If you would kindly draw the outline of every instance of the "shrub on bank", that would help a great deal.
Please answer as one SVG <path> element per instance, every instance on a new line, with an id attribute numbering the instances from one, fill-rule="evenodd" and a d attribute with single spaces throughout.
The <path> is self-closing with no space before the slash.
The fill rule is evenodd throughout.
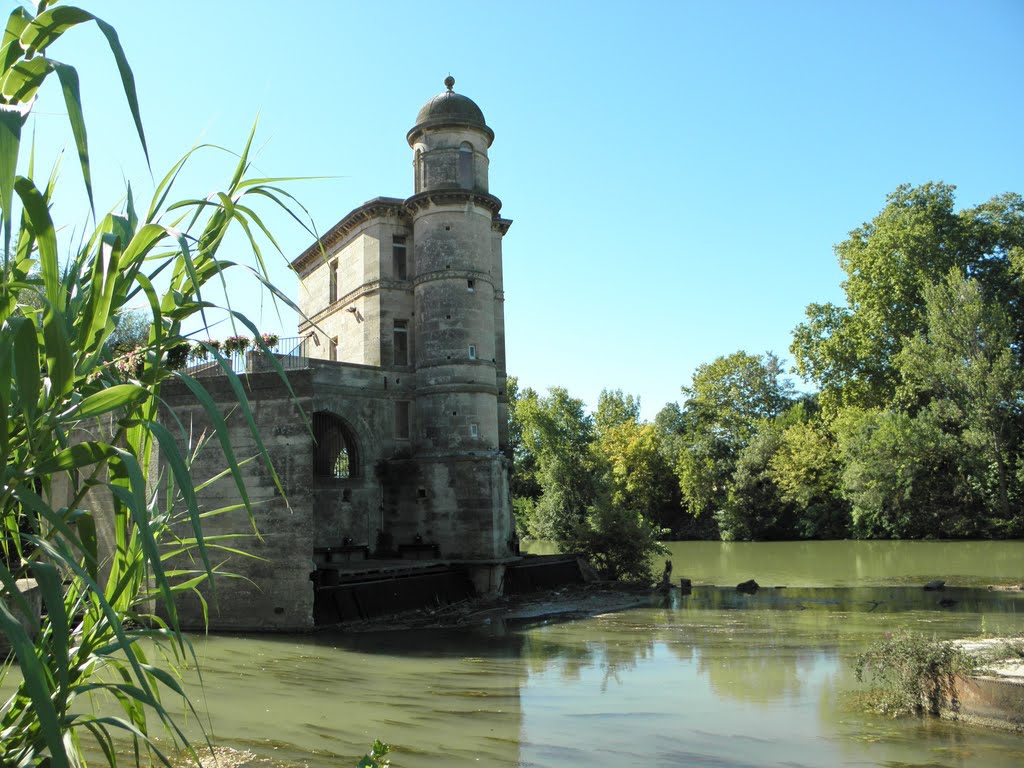
<path id="1" fill-rule="evenodd" d="M 874 685 L 866 698 L 867 707 L 872 711 L 897 717 L 909 715 L 938 714 L 944 708 L 956 709 L 959 703 L 955 685 L 957 676 L 967 674 L 973 670 L 974 663 L 970 655 L 950 642 L 931 639 L 901 628 L 873 644 L 857 658 L 855 671 L 858 682 L 870 681 Z"/>

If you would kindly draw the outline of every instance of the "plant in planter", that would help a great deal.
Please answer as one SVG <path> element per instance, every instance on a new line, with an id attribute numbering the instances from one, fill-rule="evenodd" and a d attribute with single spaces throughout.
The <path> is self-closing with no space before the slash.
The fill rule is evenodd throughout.
<path id="1" fill-rule="evenodd" d="M 278 344 L 279 340 L 279 335 L 272 333 L 262 333 L 261 337 L 263 344 L 269 349 L 273 349 Z"/>
<path id="2" fill-rule="evenodd" d="M 223 343 L 223 350 L 228 354 L 240 353 L 249 348 L 251 341 L 247 336 L 229 336 Z"/>
<path id="3" fill-rule="evenodd" d="M 215 352 L 219 352 L 222 347 L 222 342 L 214 339 L 208 339 L 201 342 L 197 342 L 192 345 L 189 354 L 189 359 L 196 362 L 212 360 Z"/>
<path id="4" fill-rule="evenodd" d="M 166 352 L 166 363 L 169 370 L 174 371 L 180 370 L 185 367 L 188 359 L 192 353 L 192 346 L 186 342 L 182 342 L 169 348 Z"/>

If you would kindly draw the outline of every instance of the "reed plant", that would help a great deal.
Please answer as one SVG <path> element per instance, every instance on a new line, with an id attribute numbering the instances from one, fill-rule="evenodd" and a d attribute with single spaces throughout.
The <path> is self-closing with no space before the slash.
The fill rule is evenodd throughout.
<path id="1" fill-rule="evenodd" d="M 186 163 L 209 147 L 193 148 L 159 183 L 148 208 L 137 208 L 130 188 L 118 212 L 93 217 L 94 231 L 76 243 L 62 242 L 64 230 L 51 219 L 51 201 L 59 179 L 56 171 L 39 176 L 23 134 L 45 81 L 56 74 L 91 209 L 94 159 L 90 156 L 77 70 L 49 56 L 50 46 L 73 28 L 90 23 L 99 28 L 112 55 L 142 149 L 148 153 L 133 76 L 114 28 L 81 8 L 40 0 L 33 11 L 18 6 L 8 17 L 0 52 L 0 189 L 3 279 L 0 283 L 0 456 L 0 634 L 11 650 L 0 666 L 0 683 L 13 693 L 0 703 L 0 766 L 85 766 L 87 751 L 116 766 L 127 742 L 130 765 L 145 760 L 171 765 L 153 737 L 169 733 L 171 742 L 189 744 L 176 719 L 188 710 L 187 696 L 172 668 L 192 654 L 178 623 L 174 598 L 214 576 L 222 549 L 231 549 L 231 541 L 203 537 L 202 520 L 220 511 L 201 508 L 189 466 L 195 445 L 180 426 L 159 418 L 160 384 L 173 376 L 183 381 L 207 410 L 242 506 L 252 511 L 221 413 L 199 382 L 176 369 L 192 341 L 184 329 L 205 326 L 204 314 L 214 308 L 204 293 L 230 269 L 247 269 L 279 298 L 290 304 L 269 282 L 261 248 L 276 243 L 251 201 L 278 206 L 293 214 L 302 208 L 272 179 L 249 177 L 251 134 L 222 193 L 175 200 L 175 181 Z M 128 361 L 109 343 L 119 314 L 141 305 L 149 312 L 149 336 Z M 262 460 L 269 462 L 237 378 L 212 344 L 208 348 L 232 382 Z M 252 264 L 236 265 L 218 256 L 229 230 L 239 230 Z M 42 615 L 37 615 L 20 589 L 33 579 L 42 597 Z M 242 315 L 228 310 L 235 324 L 260 343 L 259 331 Z M 112 531 L 110 551 L 101 545 L 103 529 Z M 179 568 L 183 553 L 191 555 L 194 568 Z"/>

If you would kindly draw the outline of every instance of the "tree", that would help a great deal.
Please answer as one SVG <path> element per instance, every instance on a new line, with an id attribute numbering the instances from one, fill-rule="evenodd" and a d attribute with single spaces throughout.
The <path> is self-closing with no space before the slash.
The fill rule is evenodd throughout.
<path id="1" fill-rule="evenodd" d="M 602 429 L 594 448 L 600 453 L 601 464 L 607 468 L 611 502 L 615 506 L 636 511 L 647 520 L 660 527 L 668 526 L 679 509 L 678 491 L 671 463 L 661 454 L 656 428 L 651 424 L 639 424 L 634 421 L 627 421 Z"/>
<path id="2" fill-rule="evenodd" d="M 724 503 L 716 513 L 722 540 L 782 540 L 796 538 L 796 509 L 793 501 L 784 499 L 770 465 L 783 444 L 782 430 L 774 424 L 766 423 L 752 440 L 746 445 L 737 458 Z"/>
<path id="3" fill-rule="evenodd" d="M 760 422 L 777 416 L 791 405 L 794 393 L 792 382 L 785 378 L 782 366 L 777 356 L 770 352 L 763 355 L 750 355 L 742 350 L 730 355 L 717 358 L 710 363 L 698 366 L 690 387 L 681 387 L 686 398 L 685 407 L 691 424 L 699 430 L 709 432 L 724 441 L 732 448 L 740 448 L 753 437 Z"/>
<path id="4" fill-rule="evenodd" d="M 560 387 L 552 387 L 547 398 L 524 392 L 516 404 L 515 415 L 521 426 L 523 451 L 536 460 L 536 481 L 541 491 L 535 505 L 520 505 L 516 511 L 529 515 L 525 525 L 530 535 L 558 540 L 566 537 L 573 528 L 585 518 L 586 510 L 595 503 L 599 496 L 600 473 L 591 447 L 594 437 L 593 417 L 586 413 L 584 403 Z"/>
<path id="5" fill-rule="evenodd" d="M 1002 306 L 984 298 L 979 280 L 961 278 L 956 271 L 951 271 L 944 281 L 925 289 L 927 329 L 907 342 L 896 361 L 904 382 L 903 399 L 912 404 L 926 402 L 946 414 L 947 432 L 955 431 L 972 451 L 980 454 L 992 471 L 977 479 L 980 487 L 985 488 L 994 517 L 1008 524 L 1014 517 L 1013 502 L 1020 499 L 1012 469 L 1024 432 L 1024 386 L 1019 347 L 1015 346 L 1010 318 Z"/>
<path id="6" fill-rule="evenodd" d="M 795 328 L 792 349 L 798 373 L 818 383 L 826 410 L 834 414 L 841 406 L 883 407 L 889 404 L 901 382 L 895 359 L 905 343 L 926 328 L 925 288 L 942 280 L 953 268 L 963 277 L 974 276 L 982 283 L 984 291 L 1006 307 L 1020 307 L 1023 295 L 1021 282 L 1012 280 L 1013 256 L 1024 246 L 1024 204 L 1018 195 L 1002 195 L 980 206 L 957 213 L 954 209 L 954 186 L 937 182 L 917 187 L 902 185 L 887 197 L 886 207 L 871 221 L 850 232 L 850 237 L 834 249 L 847 278 L 843 284 L 847 305 L 812 304 L 806 309 L 807 321 Z M 1024 343 L 1024 320 L 1017 322 L 1015 341 Z"/>
<path id="7" fill-rule="evenodd" d="M 984 508 L 983 500 L 969 477 L 972 457 L 961 441 L 943 429 L 942 415 L 928 408 L 913 416 L 902 412 L 847 408 L 836 420 L 835 426 L 844 466 L 842 477 L 843 496 L 851 503 L 852 528 L 858 536 L 866 538 L 959 538 L 983 535 L 986 531 L 985 519 L 978 512 Z"/>
<path id="8" fill-rule="evenodd" d="M 523 418 L 536 411 L 537 393 L 530 388 L 520 391 L 517 378 L 509 376 L 506 387 L 508 399 L 509 423 L 509 448 L 513 462 L 510 483 L 513 502 L 534 504 L 542 493 L 537 475 L 538 467 L 538 457 L 531 452 L 524 441 L 523 433 L 524 429 Z M 516 515 L 519 522 L 522 516 Z"/>
<path id="9" fill-rule="evenodd" d="M 652 581 L 651 560 L 653 556 L 667 553 L 666 548 L 659 542 L 660 530 L 639 512 L 603 500 L 588 509 L 586 516 L 570 530 L 563 543 L 565 548 L 588 559 L 603 578 L 611 580 L 624 579 L 648 583 Z"/>
<path id="10" fill-rule="evenodd" d="M 187 457 L 180 452 L 174 434 L 157 420 L 161 382 L 173 375 L 185 379 L 208 405 L 216 429 L 227 439 L 222 420 L 198 381 L 170 370 L 168 355 L 187 341 L 181 327 L 204 308 L 198 294 L 231 265 L 217 257 L 226 232 L 237 226 L 247 235 L 266 230 L 250 202 L 284 199 L 270 179 L 247 179 L 249 147 L 244 148 L 222 195 L 176 202 L 169 196 L 183 159 L 159 185 L 151 207 L 140 215 L 129 193 L 123 213 L 106 215 L 77 250 L 57 239 L 64 231 L 49 216 L 57 179 L 18 174 L 21 133 L 46 77 L 58 74 L 91 205 L 91 169 L 77 75 L 71 67 L 47 57 L 47 48 L 71 28 L 90 21 L 100 28 L 115 58 L 143 150 L 146 146 L 132 76 L 114 29 L 84 10 L 40 1 L 34 14 L 20 6 L 9 15 L 0 62 L 0 202 L 4 282 L 0 286 L 0 451 L 5 458 L 0 485 L 0 581 L 7 599 L 0 601 L 0 630 L 15 652 L 0 665 L 1 680 L 15 664 L 21 674 L 14 693 L 0 705 L 0 765 L 63 767 L 83 764 L 83 742 L 92 736 L 109 764 L 118 762 L 112 735 L 118 731 L 133 740 L 136 754 L 149 749 L 165 766 L 170 764 L 149 739 L 154 717 L 176 738 L 188 744 L 163 701 L 167 695 L 188 700 L 176 677 L 149 658 L 144 640 L 158 642 L 165 659 L 189 654 L 176 617 L 175 596 L 212 576 L 211 554 L 221 545 L 204 539 Z M 141 299 L 153 315 L 137 366 L 124 376 L 108 364 L 105 354 L 119 313 Z M 111 508 L 116 546 L 109 554 L 98 546 L 96 501 Z M 17 581 L 30 577 L 38 583 L 44 610 L 40 618 L 22 597 Z M 167 569 L 168 553 L 192 553 L 199 570 L 185 574 Z M 158 444 L 167 464 L 160 491 L 151 486 L 153 447 Z M 249 507 L 236 458 L 228 448 L 226 473 L 236 480 L 243 505 Z M 240 403 L 263 459 L 267 458 L 245 402 Z M 57 264 L 60 252 L 72 253 L 66 269 Z M 259 245 L 250 241 L 257 264 L 262 269 Z M 154 287 L 157 276 L 166 288 L 161 295 Z M 21 300 L 27 288 L 38 300 Z M 103 699 L 90 707 L 83 699 Z"/>
<path id="11" fill-rule="evenodd" d="M 675 468 L 684 502 L 695 517 L 711 515 L 724 508 L 738 457 L 757 433 L 762 423 L 778 415 L 792 404 L 793 384 L 784 377 L 780 361 L 772 352 L 758 357 L 741 351 L 697 367 L 690 387 L 683 387 L 686 430 Z"/>
<path id="12" fill-rule="evenodd" d="M 597 409 L 594 420 L 595 429 L 599 435 L 610 429 L 623 425 L 630 424 L 636 425 L 640 420 L 640 399 L 631 395 L 624 395 L 621 389 L 614 390 L 602 389 L 599 396 Z"/>
<path id="13" fill-rule="evenodd" d="M 841 475 L 842 467 L 835 438 L 817 419 L 799 421 L 782 430 L 780 443 L 769 463 L 772 478 L 779 490 L 782 502 L 796 506 L 796 529 L 799 537 L 826 539 L 844 538 L 849 534 L 850 514 L 849 504 L 842 496 Z"/>

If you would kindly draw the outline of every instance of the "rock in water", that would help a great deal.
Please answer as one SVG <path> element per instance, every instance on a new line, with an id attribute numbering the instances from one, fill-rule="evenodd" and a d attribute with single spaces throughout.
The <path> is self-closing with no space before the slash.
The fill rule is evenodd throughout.
<path id="1" fill-rule="evenodd" d="M 751 579 L 741 583 L 736 586 L 736 590 L 741 593 L 748 594 L 754 594 L 758 591 L 759 587 L 758 583 L 755 580 Z"/>

